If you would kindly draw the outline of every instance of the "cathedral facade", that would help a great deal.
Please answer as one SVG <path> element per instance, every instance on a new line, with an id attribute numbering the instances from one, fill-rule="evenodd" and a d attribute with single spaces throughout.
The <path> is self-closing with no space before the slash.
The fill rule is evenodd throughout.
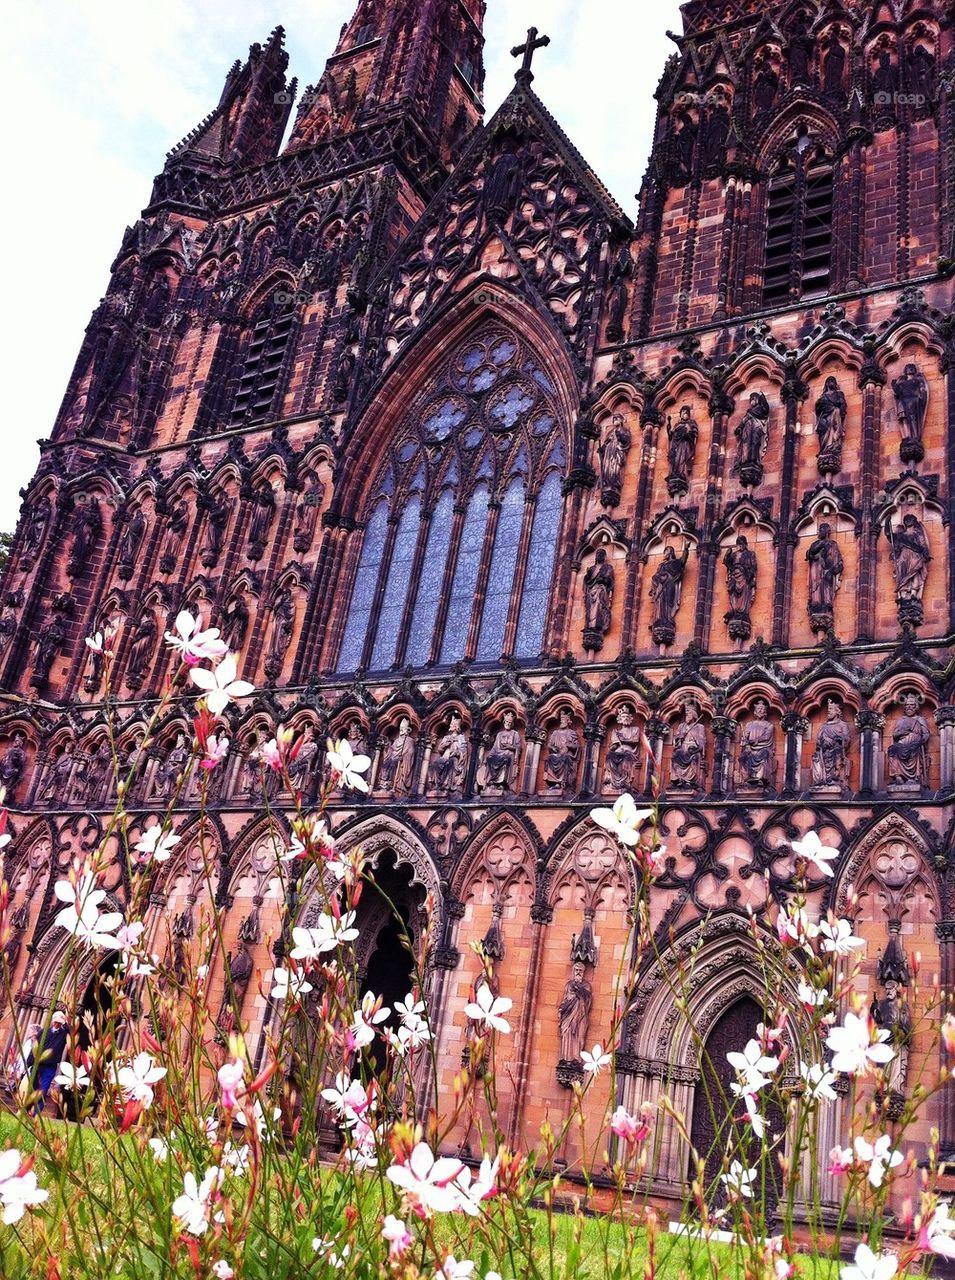
<path id="1" fill-rule="evenodd" d="M 499 1084 L 508 1139 L 517 1146 L 566 1113 L 583 1046 L 607 1039 L 634 889 L 628 862 L 588 813 L 625 791 L 643 802 L 659 787 L 666 867 L 651 893 L 659 949 L 672 962 L 698 947 L 690 1010 L 700 1033 L 735 1048 L 763 998 L 748 928 L 792 890 L 792 839 L 812 828 L 842 851 L 834 879 L 812 885 L 813 910 L 851 912 L 867 942 L 866 995 L 881 1009 L 912 985 L 912 959 L 955 984 L 955 493 L 955 34 L 945 0 L 690 0 L 656 94 L 656 134 L 634 225 L 533 91 L 534 31 L 520 50 L 514 89 L 489 121 L 482 118 L 482 0 L 361 0 L 319 82 L 296 98 L 279 29 L 230 70 L 218 106 L 169 155 L 141 218 L 126 232 L 24 502 L 0 602 L 0 768 L 14 833 L 7 973 L 23 1025 L 49 1007 L 64 946 L 52 889 L 75 854 L 99 844 L 116 802 L 112 760 L 136 756 L 171 668 L 162 635 L 183 607 L 220 627 L 257 694 L 231 709 L 231 746 L 206 824 L 219 869 L 212 898 L 201 874 L 191 698 L 174 695 L 149 733 L 146 769 L 125 803 L 135 835 L 177 795 L 178 846 L 151 898 L 151 949 L 182 966 L 205 913 L 219 911 L 228 950 L 207 976 L 213 1017 L 229 980 L 259 1054 L 272 1015 L 266 975 L 282 960 L 266 807 L 283 823 L 292 801 L 262 775 L 256 748 L 283 726 L 302 736 L 295 783 L 313 802 L 322 783 L 325 738 L 345 738 L 372 758 L 369 794 L 335 793 L 328 812 L 340 846 L 361 845 L 415 932 L 430 894 L 438 921 L 427 974 L 441 1089 L 449 1090 L 468 1047 L 462 1011 L 485 949 L 514 1008 Z M 704 1138 L 699 1056 L 658 962 L 632 991 L 618 1052 L 620 1100 L 632 1108 L 666 1088 Z M 371 987 L 394 999 L 408 982 L 393 924 L 369 900 L 357 948 Z M 917 1136 L 955 1150 L 955 1104 L 944 1092 Z M 683 1189 L 688 1152 L 667 1134 L 657 1189 Z M 86 635 L 117 628 L 110 698 Z M 932 1067 L 916 1007 L 905 1068 L 910 1080 Z M 121 910 L 129 878 L 119 852 L 103 885 Z"/>

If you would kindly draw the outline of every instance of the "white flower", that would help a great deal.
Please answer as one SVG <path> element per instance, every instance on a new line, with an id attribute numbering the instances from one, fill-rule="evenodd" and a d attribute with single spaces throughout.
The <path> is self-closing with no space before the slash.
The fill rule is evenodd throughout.
<path id="1" fill-rule="evenodd" d="M 245 681 L 237 679 L 237 660 L 234 654 L 228 652 L 213 670 L 200 667 L 190 670 L 190 678 L 197 687 L 205 693 L 206 705 L 212 714 L 219 715 L 232 700 L 245 697 L 254 692 L 254 686 Z"/>
<path id="2" fill-rule="evenodd" d="M 638 810 L 631 795 L 625 792 L 616 801 L 612 808 L 596 808 L 591 810 L 590 817 L 598 825 L 615 835 L 621 843 L 630 846 L 638 844 L 640 837 L 640 829 L 645 822 L 653 816 L 653 809 Z"/>
<path id="3" fill-rule="evenodd" d="M 885 1253 L 874 1254 L 866 1243 L 860 1243 L 855 1250 L 854 1265 L 842 1266 L 840 1273 L 840 1280 L 891 1280 L 898 1270 L 898 1260 L 894 1255 Z"/>
<path id="4" fill-rule="evenodd" d="M 952 1235 L 955 1231 L 955 1219 L 949 1216 L 950 1204 L 946 1201 L 939 1201 L 932 1215 L 924 1229 L 924 1236 L 926 1245 L 933 1253 L 950 1259 L 955 1258 L 955 1240 Z"/>
<path id="5" fill-rule="evenodd" d="M 877 1029 L 869 1017 L 847 1011 L 842 1025 L 831 1027 L 825 1044 L 833 1053 L 831 1065 L 833 1071 L 849 1074 L 866 1073 L 872 1067 L 889 1062 L 895 1057 L 895 1051 L 885 1042 L 889 1036 L 888 1030 Z"/>
<path id="6" fill-rule="evenodd" d="M 419 1025 L 426 1025 L 425 1012 L 425 1005 L 423 1001 L 416 999 L 415 993 L 411 992 L 402 1000 L 396 1001 L 394 1009 L 403 1025 L 417 1029 Z"/>
<path id="7" fill-rule="evenodd" d="M 356 1047 L 363 1048 L 373 1043 L 377 1033 L 377 1027 L 389 1017 L 391 1010 L 387 1007 L 381 1007 L 379 998 L 369 991 L 363 995 L 360 1007 L 356 1012 L 351 1028 L 351 1032 Z"/>
<path id="8" fill-rule="evenodd" d="M 811 830 L 800 840 L 791 841 L 791 846 L 796 855 L 815 868 L 824 876 L 831 877 L 833 872 L 830 862 L 838 858 L 840 852 L 838 848 L 823 845 L 817 833 Z"/>
<path id="9" fill-rule="evenodd" d="M 248 1144 L 243 1144 L 239 1146 L 234 1145 L 230 1140 L 223 1145 L 222 1158 L 223 1165 L 227 1167 L 238 1177 L 244 1176 L 248 1171 L 250 1163 L 250 1149 Z"/>
<path id="10" fill-rule="evenodd" d="M 455 1180 L 455 1184 L 461 1192 L 461 1208 L 473 1216 L 478 1214 L 480 1203 L 496 1194 L 498 1189 L 497 1178 L 501 1159 L 497 1156 L 492 1162 L 489 1156 L 485 1155 L 475 1178 L 466 1166 Z"/>
<path id="11" fill-rule="evenodd" d="M 314 927 L 307 928 L 297 927 L 292 929 L 292 938 L 295 945 L 290 953 L 291 959 L 303 961 L 307 964 L 316 960 L 323 954 L 333 950 L 342 943 L 353 941 L 358 937 L 358 931 L 354 926 L 356 914 L 353 910 L 338 918 L 324 912 L 320 913 L 317 923 Z"/>
<path id="12" fill-rule="evenodd" d="M 891 1139 L 889 1135 L 881 1135 L 873 1145 L 859 1135 L 855 1139 L 854 1148 L 857 1157 L 860 1161 L 869 1165 L 868 1180 L 875 1189 L 883 1184 L 886 1171 L 896 1167 L 903 1162 L 903 1155 L 899 1150 L 891 1150 Z"/>
<path id="13" fill-rule="evenodd" d="M 727 1060 L 737 1073 L 741 1084 L 738 1093 L 756 1093 L 769 1082 L 768 1075 L 773 1073 L 779 1066 L 778 1058 L 765 1056 L 759 1041 L 751 1038 L 742 1052 L 735 1051 L 727 1053 Z"/>
<path id="14" fill-rule="evenodd" d="M 251 1108 L 251 1119 L 255 1125 L 257 1133 L 260 1138 L 268 1138 L 269 1134 L 269 1125 L 276 1126 L 281 1119 L 282 1113 L 280 1106 L 272 1108 L 270 1118 L 267 1117 L 260 1101 L 256 1098 Z M 234 1117 L 237 1123 L 247 1126 L 250 1122 L 250 1118 L 246 1111 L 239 1110 Z"/>
<path id="15" fill-rule="evenodd" d="M 821 1064 L 817 1063 L 809 1065 L 802 1061 L 800 1065 L 800 1073 L 806 1085 L 806 1092 L 809 1098 L 830 1101 L 835 1100 L 837 1096 L 832 1086 L 836 1078 L 836 1072 L 827 1069 Z"/>
<path id="16" fill-rule="evenodd" d="M 184 1191 L 174 1202 L 172 1208 L 173 1215 L 182 1221 L 184 1229 L 192 1235 L 202 1235 L 209 1227 L 209 1217 L 211 1202 L 224 1177 L 224 1172 L 221 1168 L 214 1166 L 206 1170 L 201 1183 L 197 1183 L 195 1175 L 189 1170 L 184 1176 Z"/>
<path id="17" fill-rule="evenodd" d="M 21 1219 L 25 1210 L 45 1202 L 49 1196 L 48 1191 L 38 1187 L 36 1174 L 30 1169 L 21 1173 L 24 1159 L 18 1149 L 9 1149 L 0 1152 L 0 1202 L 3 1206 L 2 1222 L 6 1225 L 11 1225 Z"/>
<path id="18" fill-rule="evenodd" d="M 64 1089 L 77 1090 L 87 1088 L 91 1082 L 86 1069 L 82 1064 L 78 1066 L 63 1060 L 59 1065 L 58 1072 L 54 1078 L 54 1082 Z"/>
<path id="19" fill-rule="evenodd" d="M 207 660 L 217 661 L 225 656 L 228 651 L 227 646 L 220 638 L 219 628 L 201 630 L 201 618 L 192 616 L 188 611 L 184 610 L 177 615 L 175 622 L 175 634 L 165 631 L 165 639 L 169 647 L 178 652 L 185 663 L 194 664 Z"/>
<path id="20" fill-rule="evenodd" d="M 324 1088 L 321 1092 L 322 1098 L 332 1106 L 342 1124 L 346 1127 L 354 1126 L 365 1113 L 373 1108 L 367 1091 L 360 1081 L 350 1079 L 343 1073 L 337 1073 L 335 1085 Z"/>
<path id="21" fill-rule="evenodd" d="M 809 1008 L 822 1007 L 829 1001 L 829 992 L 826 988 L 817 989 L 800 979 L 797 989 L 797 995 L 800 1002 Z"/>
<path id="22" fill-rule="evenodd" d="M 235 1273 L 232 1267 L 224 1260 L 221 1259 L 212 1264 L 212 1272 L 217 1280 L 233 1280 Z"/>
<path id="23" fill-rule="evenodd" d="M 422 1214 L 429 1215 L 434 1212 L 452 1212 L 460 1207 L 460 1191 L 454 1184 L 463 1167 L 460 1161 L 447 1157 L 436 1158 L 427 1144 L 422 1141 L 415 1146 L 406 1163 L 392 1165 L 387 1171 L 387 1178 L 403 1191 Z"/>
<path id="24" fill-rule="evenodd" d="M 342 787 L 367 792 L 368 784 L 362 776 L 370 767 L 371 759 L 365 755 L 355 755 L 347 738 L 334 743 L 330 738 L 326 744 L 327 759 L 330 769 L 337 776 Z"/>
<path id="25" fill-rule="evenodd" d="M 727 1188 L 745 1198 L 750 1198 L 752 1194 L 752 1185 L 756 1176 L 756 1168 L 744 1169 L 741 1163 L 737 1160 L 731 1163 L 729 1171 L 721 1176 L 721 1180 Z"/>
<path id="26" fill-rule="evenodd" d="M 157 1066 L 149 1053 L 140 1051 L 129 1065 L 116 1070 L 116 1082 L 128 1100 L 138 1101 L 146 1109 L 152 1104 L 154 1096 L 153 1086 L 167 1074 L 167 1068 Z"/>
<path id="27" fill-rule="evenodd" d="M 748 1119 L 754 1134 L 760 1140 L 765 1136 L 765 1121 L 758 1108 L 757 1099 L 753 1093 L 746 1092 L 742 1095 Z"/>
<path id="28" fill-rule="evenodd" d="M 389 1213 L 384 1219 L 381 1232 L 383 1239 L 389 1244 L 389 1257 L 393 1259 L 400 1258 L 412 1242 L 412 1235 L 408 1232 L 405 1221 Z"/>
<path id="29" fill-rule="evenodd" d="M 170 830 L 164 832 L 161 824 L 155 823 L 146 829 L 140 839 L 134 847 L 136 851 L 156 862 L 164 862 L 170 857 L 174 847 L 180 842 L 180 838 Z"/>
<path id="30" fill-rule="evenodd" d="M 442 1266 L 435 1274 L 434 1280 L 468 1280 L 474 1271 L 475 1264 L 468 1260 L 457 1261 L 453 1255 L 448 1255 Z"/>
<path id="31" fill-rule="evenodd" d="M 805 909 L 789 904 L 785 910 L 780 910 L 776 923 L 777 937 L 785 944 L 801 945 L 809 949 L 809 945 L 818 932 L 818 926 L 811 921 Z"/>
<path id="32" fill-rule="evenodd" d="M 824 951 L 838 955 L 848 955 L 855 949 L 864 948 L 865 944 L 864 940 L 853 935 L 851 923 L 844 919 L 835 920 L 832 918 L 819 922 L 818 933 L 823 940 L 821 945 Z"/>
<path id="33" fill-rule="evenodd" d="M 600 1044 L 595 1044 L 590 1052 L 584 1050 L 581 1055 L 581 1059 L 584 1072 L 595 1076 L 600 1073 L 603 1068 L 611 1063 L 613 1055 L 604 1052 Z"/>
<path id="34" fill-rule="evenodd" d="M 273 971 L 272 979 L 274 984 L 270 994 L 273 999 L 287 999 L 291 993 L 292 998 L 299 998 L 313 990 L 313 986 L 307 980 L 307 975 L 293 970 L 291 971 L 281 967 L 277 967 Z"/>
<path id="35" fill-rule="evenodd" d="M 67 880 L 56 881 L 53 894 L 62 902 L 70 904 L 62 909 L 56 916 L 55 923 L 89 945 L 106 949 L 114 949 L 118 947 L 117 939 L 112 935 L 123 922 L 122 912 L 99 912 L 99 905 L 107 896 L 106 891 L 95 887 L 97 878 L 88 872 L 82 875 L 76 885 Z"/>
<path id="36" fill-rule="evenodd" d="M 168 1140 L 162 1137 L 153 1137 L 148 1140 L 148 1145 L 156 1161 L 161 1163 L 167 1160 L 170 1154 L 172 1137 Z"/>
<path id="37" fill-rule="evenodd" d="M 510 1023 L 502 1016 L 512 1008 L 512 999 L 505 997 L 495 997 L 489 983 L 485 983 L 478 989 L 474 1001 L 467 1004 L 464 1010 L 465 1015 L 474 1022 L 484 1022 L 488 1027 L 506 1034 L 511 1030 Z"/>

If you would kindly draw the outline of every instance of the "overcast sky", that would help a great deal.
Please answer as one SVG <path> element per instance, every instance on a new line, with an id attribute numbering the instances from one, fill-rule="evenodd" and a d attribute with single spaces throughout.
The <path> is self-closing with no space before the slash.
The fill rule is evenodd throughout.
<path id="1" fill-rule="evenodd" d="M 356 0 L 95 0 L 34 0 L 5 7 L 0 59 L 8 195 L 0 213 L 7 277 L 6 334 L 1 344 L 5 401 L 3 466 L 0 470 L 0 531 L 15 527 L 22 487 L 38 464 L 37 438 L 48 437 L 89 317 L 102 294 L 125 227 L 136 220 L 167 151 L 216 104 L 228 66 L 280 22 L 286 28 L 290 67 L 301 87 L 318 79 Z M 645 166 L 654 119 L 653 91 L 673 45 L 664 33 L 680 29 L 678 0 L 488 0 L 486 107 L 490 116 L 513 84 L 514 61 L 508 51 L 532 24 L 551 36 L 552 45 L 535 56 L 535 89 L 629 214 Z"/>

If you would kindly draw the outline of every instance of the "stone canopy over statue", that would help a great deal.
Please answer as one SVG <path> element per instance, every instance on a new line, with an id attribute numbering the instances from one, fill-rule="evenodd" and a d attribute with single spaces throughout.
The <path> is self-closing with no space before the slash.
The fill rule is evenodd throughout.
<path id="1" fill-rule="evenodd" d="M 916 364 L 908 362 L 901 376 L 891 382 L 895 396 L 901 435 L 900 455 L 903 462 L 921 462 L 925 453 L 923 440 L 929 394 L 928 382 Z"/>
<path id="2" fill-rule="evenodd" d="M 818 537 L 811 544 L 805 556 L 809 564 L 809 593 L 808 610 L 811 626 L 814 632 L 832 631 L 834 624 L 834 607 L 836 596 L 840 587 L 845 566 L 842 554 L 832 536 L 831 526 L 826 522 L 819 525 Z"/>
<path id="3" fill-rule="evenodd" d="M 738 443 L 733 473 L 739 476 L 741 484 L 746 487 L 756 487 L 762 483 L 764 471 L 763 460 L 768 445 L 769 421 L 771 410 L 767 397 L 761 392 L 755 392 L 750 395 L 749 406 L 744 416 L 733 432 Z"/>
<path id="4" fill-rule="evenodd" d="M 918 626 L 923 622 L 923 596 L 932 555 L 924 526 L 914 513 L 908 512 L 903 517 L 901 523 L 893 528 L 890 517 L 885 520 L 885 531 L 894 567 L 897 603 L 900 622 Z"/>

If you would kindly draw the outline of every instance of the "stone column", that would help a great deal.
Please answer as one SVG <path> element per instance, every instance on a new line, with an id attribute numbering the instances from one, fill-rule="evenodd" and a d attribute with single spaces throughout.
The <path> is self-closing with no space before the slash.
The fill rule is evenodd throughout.
<path id="1" fill-rule="evenodd" d="M 646 737 L 652 749 L 652 756 L 647 762 L 645 785 L 645 793 L 650 796 L 662 793 L 662 755 L 664 742 L 669 732 L 669 727 L 666 721 L 658 717 L 651 717 L 646 724 Z M 654 777 L 656 781 L 656 792 L 654 788 Z"/>
<path id="2" fill-rule="evenodd" d="M 803 789 L 801 773 L 802 749 L 810 731 L 810 725 L 808 720 L 792 711 L 788 711 L 782 717 L 781 724 L 785 734 L 784 761 L 782 795 L 787 798 L 796 795 Z"/>
<path id="3" fill-rule="evenodd" d="M 526 735 L 526 747 L 520 786 L 520 796 L 530 796 L 534 794 L 538 772 L 541 750 L 545 735 L 542 728 L 528 728 Z"/>
<path id="4" fill-rule="evenodd" d="M 940 961 L 940 979 L 945 1011 L 951 1011 L 955 986 L 955 920 L 945 920 L 936 923 L 936 936 L 939 943 Z M 955 1080 L 949 1080 L 942 1088 L 939 1100 L 938 1118 L 940 1159 L 955 1160 Z M 943 1065 L 945 1060 L 945 1047 L 939 1046 Z"/>
<path id="5" fill-rule="evenodd" d="M 713 716 L 712 723 L 715 745 L 714 754 L 712 791 L 714 797 L 724 797 L 732 792 L 732 747 L 738 728 L 738 722 L 727 716 Z"/>
<path id="6" fill-rule="evenodd" d="M 860 733 L 860 779 L 859 792 L 861 796 L 870 796 L 881 790 L 883 765 L 882 750 L 882 733 L 885 723 L 885 717 L 869 709 L 863 709 L 856 716 L 855 721 Z"/>
<path id="7" fill-rule="evenodd" d="M 935 720 L 940 734 L 940 785 L 942 790 L 949 790 L 955 787 L 955 705 L 944 704 L 935 711 Z"/>
<path id="8" fill-rule="evenodd" d="M 581 785 L 579 795 L 583 798 L 590 798 L 600 793 L 601 789 L 598 773 L 600 746 L 605 737 L 605 728 L 596 721 L 585 725 L 583 731 L 585 741 L 583 769 L 581 775 Z"/>

